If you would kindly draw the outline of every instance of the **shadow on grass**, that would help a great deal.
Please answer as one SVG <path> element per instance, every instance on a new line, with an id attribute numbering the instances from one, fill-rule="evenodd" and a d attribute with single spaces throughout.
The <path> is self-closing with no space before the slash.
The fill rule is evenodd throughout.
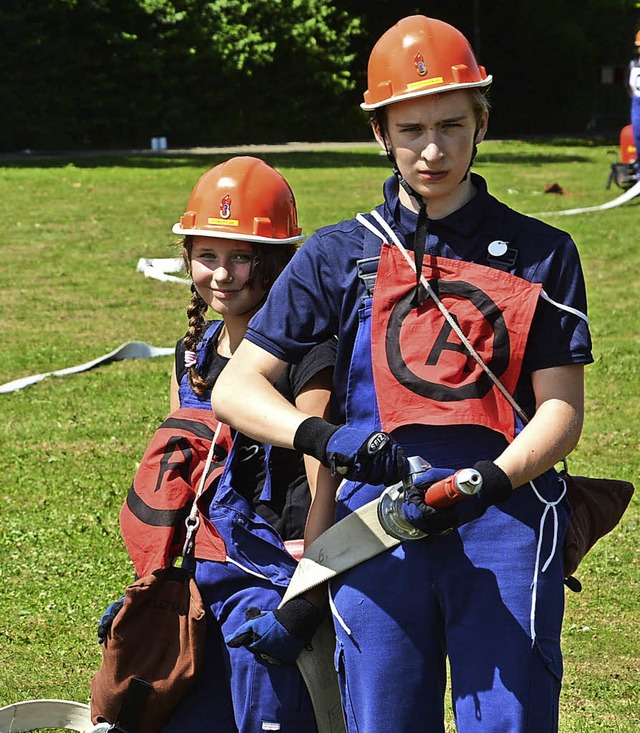
<path id="1" fill-rule="evenodd" d="M 351 150 L 338 151 L 334 150 L 275 152 L 230 149 L 228 152 L 219 153 L 197 152 L 168 152 L 162 155 L 155 152 L 139 151 L 120 154 L 98 153 L 83 154 L 79 153 L 23 158 L 0 159 L 0 164 L 7 168 L 63 168 L 69 165 L 79 168 L 99 168 L 110 167 L 156 169 L 179 168 L 189 168 L 200 169 L 204 166 L 213 166 L 237 155 L 251 155 L 262 159 L 277 168 L 320 168 L 389 167 L 385 157 L 379 154 L 372 143 L 371 151 Z"/>
<path id="2" fill-rule="evenodd" d="M 506 163 L 514 165 L 525 165 L 538 166 L 550 164 L 575 163 L 583 163 L 592 162 L 589 157 L 578 155 L 574 153 L 569 154 L 555 153 L 536 153 L 500 152 L 484 152 L 480 147 L 477 159 L 477 164 L 499 164 Z"/>
<path id="3" fill-rule="evenodd" d="M 576 152 L 562 149 L 575 148 L 585 148 L 597 149 L 613 158 L 619 154 L 618 141 L 611 138 L 602 136 L 593 138 L 575 137 L 537 137 L 512 139 L 498 139 L 494 142 L 510 145 L 508 150 L 492 149 L 480 145 L 478 156 L 478 163 L 496 163 L 527 164 L 535 166 L 550 164 L 591 162 L 592 158 Z M 527 150 L 519 149 L 522 145 Z"/>
<path id="4" fill-rule="evenodd" d="M 292 168 L 388 168 L 388 163 L 373 141 L 369 143 L 339 143 L 332 149 L 330 144 L 318 143 L 318 149 L 295 150 L 292 142 L 292 150 L 283 150 L 283 145 L 266 146 L 231 147 L 227 150 L 201 148 L 192 150 L 168 151 L 161 153 L 149 150 L 117 151 L 82 151 L 21 154 L 0 155 L 0 165 L 9 168 L 61 168 L 70 165 L 79 168 L 98 168 L 109 167 L 159 169 L 212 166 L 236 155 L 253 155 L 263 159 L 275 167 Z M 586 162 L 590 159 L 573 151 L 562 152 L 562 148 L 577 147 L 613 147 L 612 141 L 607 139 L 547 138 L 497 141 L 510 145 L 508 150 L 490 150 L 487 145 L 479 148 L 478 163 L 500 163 L 540 165 L 578 162 Z"/>

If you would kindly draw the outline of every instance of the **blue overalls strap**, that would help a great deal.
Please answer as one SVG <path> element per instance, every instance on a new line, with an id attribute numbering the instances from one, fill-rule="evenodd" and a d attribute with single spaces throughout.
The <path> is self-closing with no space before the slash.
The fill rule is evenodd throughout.
<path id="1" fill-rule="evenodd" d="M 272 445 L 268 444 L 263 444 L 264 451 L 265 477 L 265 481 L 260 496 L 261 501 L 267 502 L 272 500 L 272 479 L 270 467 Z"/>
<path id="2" fill-rule="evenodd" d="M 223 320 L 217 320 L 208 327 L 199 343 L 196 346 L 196 350 L 198 357 L 197 363 L 199 369 L 202 366 L 209 349 L 209 345 L 223 325 Z"/>
<path id="3" fill-rule="evenodd" d="M 380 255 L 381 243 L 388 241 L 388 237 L 379 229 L 363 214 L 359 213 L 356 218 L 359 222 L 365 226 L 374 237 L 366 235 L 363 241 L 363 257 L 357 261 L 358 273 L 366 288 L 367 297 L 372 297 L 378 270 Z M 370 214 L 375 216 L 375 210 Z"/>
<path id="4" fill-rule="evenodd" d="M 189 383 L 187 369 L 181 364 L 176 364 L 176 375 L 179 381 L 179 390 L 180 406 L 186 408 L 191 407 L 205 409 L 211 409 L 210 392 L 208 391 L 201 395 L 196 394 Z M 198 371 L 202 370 L 210 350 L 212 342 L 217 336 L 223 324 L 223 320 L 217 320 L 208 326 L 203 336 L 196 346 L 197 363 Z"/>
<path id="5" fill-rule="evenodd" d="M 363 244 L 363 258 L 357 261 L 358 275 L 365 285 L 368 297 L 372 297 L 374 289 L 379 265 L 381 244 L 385 242 L 391 242 L 398 239 L 391 228 L 375 208 L 369 216 L 373 217 L 378 223 L 382 223 L 387 232 L 383 232 L 364 214 L 358 213 L 355 218 L 375 237 L 365 236 Z"/>

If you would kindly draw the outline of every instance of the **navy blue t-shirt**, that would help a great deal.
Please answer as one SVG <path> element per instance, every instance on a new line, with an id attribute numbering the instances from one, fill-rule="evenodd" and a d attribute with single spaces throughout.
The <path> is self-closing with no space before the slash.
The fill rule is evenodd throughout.
<path id="1" fill-rule="evenodd" d="M 576 246 L 568 233 L 514 211 L 489 194 L 484 179 L 472 173 L 477 193 L 467 204 L 445 218 L 431 221 L 426 250 L 428 254 L 496 267 L 531 282 L 542 284 L 545 296 L 539 300 L 528 339 L 521 379 L 516 396 L 526 411 L 533 412 L 534 403 L 529 374 L 540 369 L 592 361 L 584 280 Z M 358 308 L 367 291 L 359 275 L 357 264 L 364 254 L 380 248 L 380 240 L 355 218 L 318 230 L 301 247 L 273 287 L 263 307 L 251 320 L 246 338 L 278 358 L 296 364 L 311 347 L 338 333 L 339 338 L 334 380 L 335 400 L 338 406 L 344 406 L 348 373 L 358 324 Z M 400 204 L 397 179 L 392 175 L 384 185 L 385 202 L 376 209 L 408 249 L 412 249 L 418 215 Z M 506 242 L 505 253 L 496 257 L 489 245 L 496 242 Z M 337 414 L 336 422 L 344 421 L 344 414 Z"/>

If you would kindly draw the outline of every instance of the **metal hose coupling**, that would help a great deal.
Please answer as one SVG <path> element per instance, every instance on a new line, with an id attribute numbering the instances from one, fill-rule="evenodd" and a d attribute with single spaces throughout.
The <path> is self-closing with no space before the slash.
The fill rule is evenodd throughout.
<path id="1" fill-rule="evenodd" d="M 398 539 L 407 540 L 419 539 L 426 536 L 425 533 L 407 523 L 402 514 L 401 508 L 406 496 L 406 492 L 414 485 L 415 479 L 418 475 L 425 472 L 431 468 L 431 464 L 419 456 L 413 456 L 408 459 L 410 470 L 402 481 L 386 488 L 380 496 L 377 511 L 380 523 L 387 534 Z"/>
<path id="2" fill-rule="evenodd" d="M 414 484 L 417 476 L 431 468 L 430 464 L 419 456 L 409 458 L 410 471 L 403 481 L 386 488 L 381 495 L 378 504 L 378 518 L 383 528 L 390 536 L 403 540 L 415 540 L 425 537 L 426 533 L 410 525 L 404 518 L 402 511 L 402 506 L 406 498 L 406 493 Z M 466 468 L 458 471 L 447 478 L 430 485 L 425 492 L 425 504 L 438 509 L 447 507 L 466 497 L 477 493 L 482 487 L 482 478 L 477 470 L 470 468 Z"/>

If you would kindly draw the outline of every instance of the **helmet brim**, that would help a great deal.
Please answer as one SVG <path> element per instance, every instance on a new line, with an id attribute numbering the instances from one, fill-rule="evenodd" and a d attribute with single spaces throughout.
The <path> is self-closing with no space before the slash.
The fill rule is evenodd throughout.
<path id="1" fill-rule="evenodd" d="M 302 234 L 292 237 L 278 239 L 218 230 L 197 228 L 191 229 L 182 228 L 178 222 L 171 228 L 174 234 L 185 236 L 201 236 L 234 240 L 246 241 L 256 243 L 276 245 L 281 245 L 301 242 L 306 236 Z"/>
<path id="2" fill-rule="evenodd" d="M 492 75 L 488 75 L 485 79 L 477 82 L 461 83 L 457 83 L 429 88 L 423 88 L 415 91 L 397 95 L 379 102 L 368 104 L 364 102 L 359 106 L 364 110 L 372 110 L 407 100 L 432 95 L 465 89 L 473 88 L 486 87 L 490 85 L 493 79 Z"/>

